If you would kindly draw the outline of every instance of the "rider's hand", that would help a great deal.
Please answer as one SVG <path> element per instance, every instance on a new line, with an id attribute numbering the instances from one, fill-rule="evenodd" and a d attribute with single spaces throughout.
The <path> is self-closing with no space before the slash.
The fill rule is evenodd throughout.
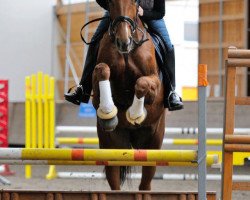
<path id="1" fill-rule="evenodd" d="M 141 7 L 140 5 L 138 8 L 138 12 L 139 16 L 143 16 L 144 11 Z"/>

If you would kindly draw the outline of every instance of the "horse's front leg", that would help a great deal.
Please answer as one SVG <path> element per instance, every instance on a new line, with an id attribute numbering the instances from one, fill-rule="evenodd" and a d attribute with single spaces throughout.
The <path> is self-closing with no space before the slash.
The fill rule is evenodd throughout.
<path id="1" fill-rule="evenodd" d="M 158 77 L 156 75 L 152 75 L 150 76 L 144 76 L 140 78 L 136 81 L 134 99 L 132 104 L 127 111 L 126 115 L 127 119 L 131 124 L 135 125 L 139 125 L 146 119 L 147 113 L 145 107 L 144 109 L 144 105 L 145 97 L 148 104 L 152 104 L 154 102 L 155 98 L 159 92 L 160 85 L 160 81 Z"/>
<path id="2" fill-rule="evenodd" d="M 116 107 L 114 104 L 112 97 L 110 82 L 109 80 L 110 76 L 110 69 L 108 65 L 104 63 L 99 63 L 95 68 L 93 76 L 94 76 L 94 88 L 93 86 L 94 93 L 96 98 L 97 94 L 99 93 L 99 106 L 97 110 L 98 122 L 102 128 L 106 131 L 113 131 L 117 125 L 118 124 L 117 113 L 118 112 Z"/>

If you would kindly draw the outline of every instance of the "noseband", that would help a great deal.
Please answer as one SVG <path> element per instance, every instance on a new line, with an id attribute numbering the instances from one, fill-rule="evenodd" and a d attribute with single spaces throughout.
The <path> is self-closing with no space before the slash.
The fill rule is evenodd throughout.
<path id="1" fill-rule="evenodd" d="M 134 20 L 127 16 L 119 16 L 117 17 L 112 21 L 110 18 L 109 34 L 113 43 L 115 40 L 116 30 L 120 23 L 125 22 L 130 25 L 132 35 L 132 39 L 134 44 L 134 48 L 135 48 L 142 45 L 142 44 L 150 39 L 147 38 L 146 29 L 143 31 L 138 25 L 137 21 L 139 16 L 138 11 L 139 6 L 140 2 L 140 0 L 135 0 L 137 8 L 136 9 L 136 16 L 135 20 Z M 142 38 L 138 41 L 135 40 L 133 36 L 137 29 L 138 30 L 142 33 Z M 107 0 L 107 5 L 109 5 L 109 1 Z M 109 12 L 110 11 L 110 7 L 108 7 Z"/>
<path id="2" fill-rule="evenodd" d="M 109 32 L 111 36 L 115 36 L 117 27 L 118 27 L 121 22 L 125 22 L 129 24 L 131 28 L 132 34 L 136 31 L 137 25 L 138 24 L 129 17 L 127 16 L 118 16 L 120 17 L 116 17 L 112 22 L 111 20 Z"/>
<path id="3" fill-rule="evenodd" d="M 116 34 L 116 30 L 120 23 L 125 22 L 129 24 L 130 28 L 131 28 L 132 34 L 136 31 L 137 27 L 137 18 L 138 14 L 139 0 L 136 0 L 137 11 L 136 14 L 136 21 L 132 20 L 130 17 L 126 16 L 120 16 L 116 17 L 113 21 L 110 19 L 109 34 L 112 38 L 113 42 Z M 109 0 L 106 0 L 106 4 L 108 5 L 108 11 L 110 12 Z"/>
<path id="4" fill-rule="evenodd" d="M 113 21 L 110 21 L 109 34 L 113 43 L 115 40 L 116 30 L 119 24 L 123 22 L 125 22 L 130 25 L 132 35 L 132 39 L 135 47 L 133 48 L 135 48 L 142 45 L 142 44 L 150 39 L 147 38 L 146 29 L 143 31 L 140 27 L 139 28 L 137 23 L 138 13 L 137 14 L 136 21 L 132 20 L 130 17 L 126 16 L 120 16 L 116 17 Z M 137 29 L 138 30 L 142 33 L 142 38 L 138 41 L 135 40 L 133 36 Z"/>

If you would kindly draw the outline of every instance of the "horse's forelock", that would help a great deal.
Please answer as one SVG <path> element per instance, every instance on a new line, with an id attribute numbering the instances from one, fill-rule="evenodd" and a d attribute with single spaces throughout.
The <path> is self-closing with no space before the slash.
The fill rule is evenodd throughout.
<path id="1" fill-rule="evenodd" d="M 106 1 L 109 2 L 109 10 L 111 18 L 112 19 L 113 19 L 120 16 L 130 16 L 128 17 L 132 18 L 137 15 L 137 8 L 139 4 L 137 3 L 141 0 L 108 0 Z M 135 10 L 130 8 L 133 8 L 131 7 L 132 5 L 135 9 Z M 132 11 L 134 10 L 135 12 Z"/>
<path id="2" fill-rule="evenodd" d="M 106 0 L 107 5 L 109 5 L 110 3 L 113 4 L 114 4 L 118 1 L 116 0 Z M 136 3 L 134 4 L 139 5 L 140 1 L 141 0 L 129 0 L 132 2 L 130 3 Z M 119 1 L 122 2 L 126 2 L 123 0 Z"/>

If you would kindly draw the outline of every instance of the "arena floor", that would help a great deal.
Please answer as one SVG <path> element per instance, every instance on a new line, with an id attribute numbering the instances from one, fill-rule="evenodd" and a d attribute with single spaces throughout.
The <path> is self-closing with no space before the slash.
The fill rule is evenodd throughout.
<path id="1" fill-rule="evenodd" d="M 0 189 L 14 189 L 18 190 L 23 189 L 27 190 L 52 191 L 58 190 L 61 191 L 99 191 L 110 190 L 108 185 L 105 179 L 63 179 L 45 180 L 45 176 L 48 171 L 48 166 L 33 166 L 33 176 L 30 180 L 25 179 L 23 166 L 11 166 L 11 170 L 17 173 L 13 176 L 5 177 L 12 183 L 9 186 L 0 184 Z M 197 181 L 178 181 L 156 180 L 152 180 L 152 191 L 197 191 Z M 57 166 L 57 171 L 78 172 L 103 172 L 103 166 L 94 167 L 86 166 Z M 158 167 L 157 173 L 196 173 L 196 168 L 184 167 Z M 138 190 L 139 180 L 127 180 L 121 189 L 124 190 L 133 191 Z M 217 195 L 217 199 L 219 199 L 220 193 L 220 181 L 207 181 L 207 191 L 216 191 Z M 234 191 L 233 194 L 233 200 L 250 200 L 250 192 Z M 249 174 L 250 170 L 250 167 L 246 166 L 247 167 L 238 167 L 234 169 L 235 174 Z M 218 174 L 220 170 L 216 169 L 208 169 L 208 174 Z M 132 169 L 132 173 L 139 173 L 141 168 L 136 167 Z"/>

